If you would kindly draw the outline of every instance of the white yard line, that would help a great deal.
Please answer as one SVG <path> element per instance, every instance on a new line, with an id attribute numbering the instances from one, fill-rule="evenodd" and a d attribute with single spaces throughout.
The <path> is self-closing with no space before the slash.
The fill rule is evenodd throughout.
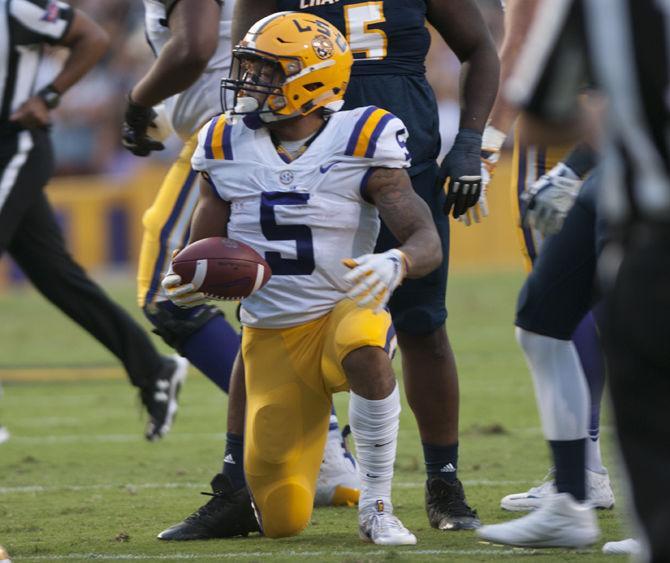
<path id="1" fill-rule="evenodd" d="M 387 557 L 392 553 L 396 556 L 408 555 L 421 556 L 476 556 L 499 557 L 516 557 L 524 555 L 537 555 L 541 550 L 518 548 L 509 548 L 441 549 L 414 549 L 401 547 L 396 549 L 356 550 L 325 550 L 313 551 L 275 550 L 248 552 L 192 553 L 150 554 L 131 554 L 77 553 L 58 555 L 19 556 L 21 560 L 71 560 L 75 559 L 90 560 L 181 560 L 214 559 L 256 559 L 270 557 L 301 558 L 337 557 L 341 558 L 352 557 L 360 558 L 375 557 Z M 579 554 L 595 553 L 595 550 L 579 550 Z"/>
<path id="2" fill-rule="evenodd" d="M 27 493 L 46 493 L 91 491 L 114 490 L 131 494 L 139 490 L 154 489 L 199 489 L 206 490 L 208 485 L 204 482 L 200 483 L 192 482 L 169 482 L 167 483 L 142 483 L 112 484 L 70 485 L 52 486 L 32 485 L 8 487 L 0 487 L 0 495 L 5 495 Z M 464 486 L 484 486 L 491 487 L 511 485 L 534 485 L 532 481 L 516 480 L 475 480 L 462 480 Z M 404 481 L 394 482 L 393 487 L 397 489 L 419 489 L 424 487 L 423 481 L 412 482 Z"/>
<path id="3" fill-rule="evenodd" d="M 11 439 L 13 443 L 36 445 L 42 445 L 72 443 L 78 444 L 95 443 L 123 443 L 140 442 L 144 443 L 144 439 L 139 430 L 137 433 L 127 434 L 97 434 L 89 435 L 85 434 L 67 435 L 27 436 L 17 436 L 14 432 Z M 225 433 L 171 433 L 169 439 L 171 442 L 178 441 L 191 441 L 195 439 L 206 440 L 215 440 L 223 442 L 225 439 Z"/>

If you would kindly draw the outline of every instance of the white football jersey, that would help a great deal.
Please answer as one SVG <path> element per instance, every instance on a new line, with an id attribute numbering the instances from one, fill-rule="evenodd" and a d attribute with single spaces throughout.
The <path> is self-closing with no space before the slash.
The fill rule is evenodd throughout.
<path id="1" fill-rule="evenodd" d="M 252 246 L 268 263 L 273 273 L 267 285 L 242 302 L 241 317 L 243 325 L 266 328 L 289 327 L 309 321 L 328 313 L 345 295 L 348 288 L 342 277 L 347 271 L 341 260 L 373 252 L 380 225 L 376 208 L 365 200 L 365 187 L 372 167 L 403 168 L 410 166 L 410 157 L 406 148 L 407 132 L 403 123 L 387 111 L 372 106 L 333 114 L 324 127 L 302 155 L 292 161 L 277 151 L 265 126 L 252 128 L 250 119 L 239 120 L 233 125 L 227 123 L 223 115 L 214 118 L 200 131 L 198 146 L 192 159 L 193 168 L 204 173 L 220 198 L 232 204 L 227 236 Z"/>
<path id="2" fill-rule="evenodd" d="M 231 60 L 231 26 L 234 0 L 224 0 L 219 25 L 219 44 L 201 77 L 189 88 L 165 101 L 168 117 L 175 132 L 186 142 L 210 118 L 221 111 L 220 90 L 220 80 L 228 76 Z M 171 37 L 171 32 L 167 25 L 165 0 L 144 0 L 146 36 L 152 49 L 157 56 Z"/>

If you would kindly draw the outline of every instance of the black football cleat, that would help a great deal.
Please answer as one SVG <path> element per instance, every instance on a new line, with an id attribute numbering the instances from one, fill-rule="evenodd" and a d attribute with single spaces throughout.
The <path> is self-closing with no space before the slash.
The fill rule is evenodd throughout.
<path id="1" fill-rule="evenodd" d="M 178 397 L 181 387 L 187 375 L 189 362 L 185 358 L 175 355 L 166 359 L 166 365 L 148 387 L 140 388 L 140 397 L 149 417 L 145 431 L 145 438 L 150 441 L 158 440 L 167 434 L 171 427 L 178 409 Z"/>
<path id="2" fill-rule="evenodd" d="M 240 536 L 246 536 L 251 533 L 260 531 L 258 523 L 253 509 L 249 492 L 246 486 L 236 490 L 232 486 L 229 479 L 222 474 L 217 474 L 211 482 L 213 493 L 201 493 L 212 497 L 208 502 L 178 524 L 174 525 L 158 534 L 158 539 L 176 541 L 199 540 Z"/>
<path id="3" fill-rule="evenodd" d="M 426 482 L 425 498 L 427 515 L 431 526 L 437 529 L 449 531 L 464 530 L 470 530 L 478 528 L 481 524 L 476 511 L 467 504 L 462 484 L 459 480 L 448 481 L 439 477 L 430 477 Z"/>

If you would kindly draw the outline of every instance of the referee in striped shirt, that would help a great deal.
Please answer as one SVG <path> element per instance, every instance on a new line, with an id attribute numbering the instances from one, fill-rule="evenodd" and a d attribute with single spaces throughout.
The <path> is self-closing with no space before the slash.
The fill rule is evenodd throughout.
<path id="1" fill-rule="evenodd" d="M 57 106 L 61 95 L 87 73 L 105 53 L 108 43 L 107 34 L 83 13 L 58 0 L 0 0 L 0 253 L 7 251 L 41 293 L 113 353 L 123 364 L 133 385 L 140 388 L 140 395 L 149 415 L 146 438 L 159 439 L 169 428 L 176 409 L 176 395 L 186 370 L 186 361 L 161 356 L 154 347 L 144 330 L 136 323 L 95 284 L 69 254 L 44 190 L 53 170 L 53 155 L 49 136 L 50 110 Z M 61 71 L 48 86 L 34 93 L 34 84 L 43 49 L 48 44 L 69 47 L 69 54 Z"/>
<path id="2" fill-rule="evenodd" d="M 577 131 L 584 120 L 576 98 L 586 77 L 591 77 L 607 97 L 607 110 L 600 208 L 608 220 L 613 242 L 603 252 L 599 269 L 607 286 L 604 337 L 612 399 L 621 449 L 631 481 L 634 501 L 643 533 L 644 561 L 670 562 L 670 0 L 546 0 L 532 27 L 525 53 L 518 62 L 518 70 L 506 88 L 508 96 L 525 107 L 532 123 L 542 122 L 552 130 Z"/>

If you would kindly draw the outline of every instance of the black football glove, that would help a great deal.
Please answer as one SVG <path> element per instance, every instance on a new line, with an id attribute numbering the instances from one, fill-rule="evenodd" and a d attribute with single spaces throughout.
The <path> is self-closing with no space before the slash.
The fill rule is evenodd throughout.
<path id="1" fill-rule="evenodd" d="M 124 147 L 137 156 L 146 157 L 153 151 L 159 151 L 164 149 L 164 145 L 148 136 L 147 129 L 156 117 L 156 113 L 152 108 L 141 106 L 135 103 L 129 95 L 124 121 L 122 128 L 122 143 Z"/>
<path id="2" fill-rule="evenodd" d="M 458 218 L 479 201 L 481 190 L 481 158 L 482 136 L 479 132 L 469 129 L 461 129 L 455 139 L 453 146 L 442 162 L 438 177 L 439 184 L 445 189 L 446 199 L 443 212 L 448 216 L 451 211 L 454 218 Z"/>

